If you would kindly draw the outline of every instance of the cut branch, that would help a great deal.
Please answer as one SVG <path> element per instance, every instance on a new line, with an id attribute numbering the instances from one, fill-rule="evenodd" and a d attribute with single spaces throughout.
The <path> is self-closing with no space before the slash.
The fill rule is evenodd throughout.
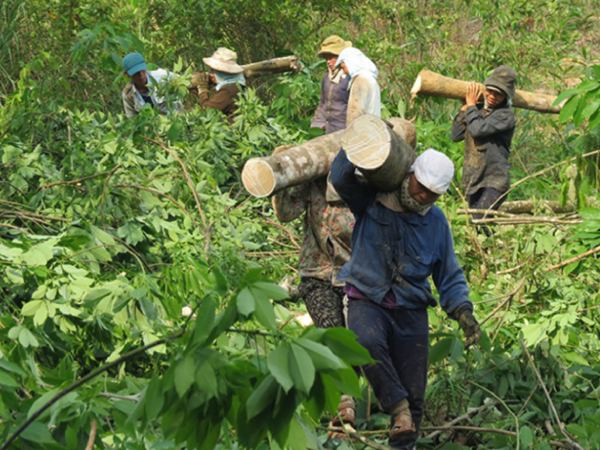
<path id="1" fill-rule="evenodd" d="M 583 253 L 574 257 L 570 258 L 555 265 L 553 265 L 547 268 L 546 271 L 549 271 L 561 268 L 568 265 L 581 260 L 587 257 L 600 252 L 600 245 Z"/>

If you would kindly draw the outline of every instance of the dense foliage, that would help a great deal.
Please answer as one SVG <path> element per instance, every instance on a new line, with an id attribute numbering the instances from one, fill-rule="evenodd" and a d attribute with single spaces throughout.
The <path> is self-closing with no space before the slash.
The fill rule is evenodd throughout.
<path id="1" fill-rule="evenodd" d="M 296 318 L 305 312 L 301 302 L 289 299 L 279 281 L 294 282 L 301 225 L 278 225 L 267 201 L 248 198 L 238 179 L 246 158 L 270 152 L 276 145 L 308 139 L 310 117 L 317 103 L 323 63 L 316 60 L 315 49 L 322 38 L 335 31 L 346 36 L 379 63 L 386 115 L 415 116 L 420 150 L 432 146 L 448 153 L 460 168 L 463 147 L 448 140 L 451 119 L 459 104 L 438 98 L 408 102 L 407 93 L 416 74 L 423 66 L 459 78 L 482 79 L 495 64 L 508 63 L 518 69 L 520 88 L 564 92 L 559 100 L 568 99 L 559 118 L 520 110 L 512 157 L 513 199 L 534 199 L 537 214 L 548 214 L 541 199 L 577 204 L 582 223 L 574 225 L 572 215 L 543 223 L 493 225 L 493 235 L 480 234 L 461 211 L 465 204 L 457 184 L 442 200 L 485 334 L 481 347 L 465 351 L 457 326 L 438 309 L 430 309 L 430 379 L 423 448 L 542 449 L 575 441 L 583 448 L 600 448 L 600 264 L 597 251 L 600 241 L 599 177 L 600 109 L 600 69 L 592 64 L 600 42 L 593 1 L 479 0 L 422 2 L 268 1 L 215 2 L 162 0 L 29 1 L 5 0 L 0 6 L 0 441 L 4 441 L 45 403 L 81 377 L 107 365 L 106 370 L 60 399 L 20 435 L 13 448 L 85 448 L 91 434 L 97 448 L 161 449 L 166 448 L 363 448 L 361 443 L 327 442 L 321 419 L 334 412 L 341 391 L 359 396 L 359 430 L 382 430 L 367 436 L 372 442 L 384 442 L 387 417 L 379 412 L 351 367 L 369 360 L 348 330 L 303 328 Z M 201 110 L 189 99 L 186 113 L 162 117 L 149 110 L 128 121 L 120 110 L 120 56 L 135 48 L 156 64 L 186 74 L 219 44 L 237 48 L 242 63 L 294 51 L 307 65 L 301 73 L 255 81 L 240 101 L 240 114 L 232 125 L 218 112 Z M 497 430 L 489 433 L 465 429 L 433 435 L 432 428 L 473 410 L 467 425 Z M 167 95 L 184 95 L 185 85 L 175 83 Z"/>

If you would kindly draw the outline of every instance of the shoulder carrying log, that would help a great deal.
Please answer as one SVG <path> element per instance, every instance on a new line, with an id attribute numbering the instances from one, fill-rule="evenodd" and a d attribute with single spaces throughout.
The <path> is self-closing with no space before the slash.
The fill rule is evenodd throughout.
<path id="1" fill-rule="evenodd" d="M 415 158 L 414 148 L 402 139 L 402 135 L 409 139 L 410 134 L 414 135 L 414 125 L 401 119 L 394 119 L 399 132 L 394 131 L 391 124 L 373 115 L 362 115 L 351 123 L 342 137 L 342 145 L 350 161 L 358 168 L 365 177 L 369 184 L 381 191 L 392 191 L 398 188 L 409 170 Z"/>
<path id="2" fill-rule="evenodd" d="M 436 96 L 461 100 L 465 98 L 468 82 L 447 77 L 428 70 L 422 70 L 418 75 L 411 90 L 412 99 L 418 95 L 425 95 Z M 521 90 L 517 90 L 513 99 L 513 106 L 545 113 L 559 113 L 562 105 L 554 106 L 555 96 L 539 93 L 534 93 Z"/>

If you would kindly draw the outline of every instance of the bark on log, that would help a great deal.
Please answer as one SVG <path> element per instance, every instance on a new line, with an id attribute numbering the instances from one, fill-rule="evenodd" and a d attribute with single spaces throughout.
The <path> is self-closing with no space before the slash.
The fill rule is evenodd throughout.
<path id="1" fill-rule="evenodd" d="M 425 95 L 436 96 L 460 100 L 464 100 L 466 94 L 468 82 L 447 77 L 428 70 L 422 70 L 418 75 L 411 90 L 412 99 L 418 95 Z M 545 113 L 559 113 L 562 105 L 554 106 L 555 96 L 546 94 L 529 92 L 517 89 L 513 102 L 513 106 Z"/>
<path id="2" fill-rule="evenodd" d="M 342 137 L 348 130 L 342 130 L 318 137 L 267 157 L 252 158 L 247 161 L 242 171 L 242 182 L 247 191 L 255 197 L 266 197 L 281 189 L 300 184 L 327 175 L 329 171 L 331 163 L 342 146 Z M 394 139 L 399 140 L 398 136 L 409 142 L 413 153 L 416 140 L 416 134 L 414 124 L 403 119 L 391 117 L 388 121 L 394 132 Z M 387 129 L 383 121 L 377 118 L 379 127 L 383 126 Z M 373 130 L 367 129 L 365 138 L 369 137 Z"/>
<path id="3" fill-rule="evenodd" d="M 296 72 L 300 71 L 303 67 L 297 56 L 292 55 L 290 56 L 280 57 L 248 64 L 242 66 L 244 69 L 244 73 L 245 77 L 250 78 L 270 74 L 280 73 L 293 71 Z"/>
<path id="4" fill-rule="evenodd" d="M 554 213 L 559 214 L 574 212 L 576 212 L 576 208 L 571 204 L 561 205 L 558 201 L 534 200 L 519 200 L 515 201 L 508 201 L 503 203 L 499 209 L 500 211 L 515 214 L 530 214 L 537 210 L 548 210 Z"/>
<path id="5" fill-rule="evenodd" d="M 412 130 L 414 135 L 414 125 L 407 121 L 399 122 L 403 119 L 395 119 L 400 132 L 396 133 L 390 125 L 383 120 L 373 115 L 362 115 L 351 123 L 342 137 L 342 145 L 350 161 L 358 168 L 365 177 L 370 185 L 384 192 L 392 191 L 398 188 L 414 161 L 415 157 L 414 147 L 408 144 L 401 136 L 408 136 Z"/>
<path id="6" fill-rule="evenodd" d="M 247 191 L 255 197 L 266 197 L 281 189 L 303 183 L 328 174 L 331 163 L 337 154 L 341 146 L 341 137 L 345 130 L 341 130 L 336 132 L 321 136 L 268 157 L 251 158 L 245 164 L 242 173 L 242 182 Z"/>

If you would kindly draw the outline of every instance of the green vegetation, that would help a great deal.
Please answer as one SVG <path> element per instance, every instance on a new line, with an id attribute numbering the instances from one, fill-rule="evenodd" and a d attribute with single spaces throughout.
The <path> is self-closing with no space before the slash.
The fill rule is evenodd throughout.
<path id="1" fill-rule="evenodd" d="M 77 380 L 145 345 L 155 345 L 109 368 L 60 399 L 32 423 L 10 448 L 82 449 L 95 430 L 95 448 L 159 449 L 174 448 L 363 448 L 363 443 L 327 443 L 322 418 L 335 410 L 340 391 L 360 395 L 359 430 L 385 430 L 388 419 L 380 413 L 365 415 L 368 394 L 350 367 L 368 360 L 349 331 L 304 329 L 294 319 L 304 307 L 289 299 L 277 282 L 294 273 L 301 224 L 282 227 L 275 220 L 268 201 L 248 198 L 238 179 L 246 158 L 269 153 L 276 145 L 306 140 L 324 66 L 314 55 L 320 39 L 334 31 L 349 38 L 379 64 L 386 114 L 416 117 L 420 150 L 432 146 L 449 154 L 460 168 L 463 147 L 447 138 L 458 103 L 441 99 L 407 100 L 416 73 L 425 67 L 453 77 L 481 80 L 499 62 L 517 68 L 521 89 L 563 91 L 568 101 L 559 118 L 519 110 L 511 170 L 514 181 L 531 176 L 511 192 L 511 199 L 577 200 L 582 223 L 575 225 L 556 223 L 495 226 L 493 236 L 480 235 L 459 210 L 465 205 L 456 187 L 440 201 L 452 224 L 457 250 L 468 278 L 477 313 L 486 335 L 480 348 L 464 351 L 460 330 L 438 309 L 429 311 L 432 337 L 425 427 L 437 426 L 478 407 L 467 425 L 507 431 L 503 434 L 462 429 L 422 438 L 422 448 L 547 449 L 570 440 L 587 449 L 600 448 L 600 264 L 597 253 L 560 265 L 600 246 L 599 153 L 600 133 L 600 71 L 597 62 L 600 39 L 596 2 L 539 0 L 391 1 L 262 1 L 90 0 L 78 1 L 0 1 L 0 443 L 54 396 Z M 191 104 L 183 115 L 164 117 L 147 110 L 131 121 L 120 112 L 120 56 L 136 48 L 157 65 L 186 73 L 221 44 L 237 49 L 242 63 L 292 52 L 304 59 L 307 68 L 300 74 L 257 80 L 240 101 L 240 115 L 231 126 L 215 111 L 202 111 Z M 372 442 L 385 442 L 385 433 L 367 435 Z M 182 95 L 182 84 L 170 87 L 169 95 Z M 189 305 L 194 315 L 182 316 L 182 308 Z"/>

